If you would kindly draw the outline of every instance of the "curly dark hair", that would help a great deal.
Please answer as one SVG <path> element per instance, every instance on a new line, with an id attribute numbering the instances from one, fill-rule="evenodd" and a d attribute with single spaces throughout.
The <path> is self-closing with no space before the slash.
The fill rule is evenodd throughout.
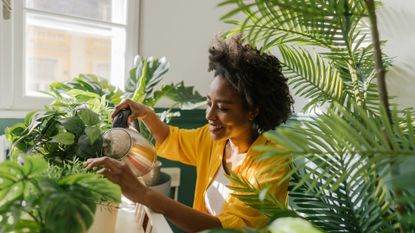
<path id="1" fill-rule="evenodd" d="M 293 111 L 293 99 L 289 92 L 287 80 L 282 73 L 282 68 L 278 59 L 274 56 L 266 53 L 262 53 L 256 48 L 244 42 L 241 35 L 239 34 L 226 40 L 219 36 L 214 39 L 209 49 L 209 71 L 215 70 L 215 77 L 220 76 L 224 78 L 235 88 L 242 98 L 243 101 L 249 111 L 259 110 L 258 114 L 254 121 L 254 124 L 260 133 L 275 128 L 288 119 Z"/>

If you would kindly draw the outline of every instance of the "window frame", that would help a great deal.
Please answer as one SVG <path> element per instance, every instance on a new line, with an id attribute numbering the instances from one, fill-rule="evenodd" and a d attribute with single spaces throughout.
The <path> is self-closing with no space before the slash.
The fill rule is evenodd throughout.
<path id="1" fill-rule="evenodd" d="M 49 104 L 52 99 L 46 96 L 31 96 L 25 94 L 25 74 L 26 70 L 25 59 L 25 28 L 24 1 L 16 0 L 12 2 L 12 10 L 10 19 L 6 20 L 3 17 L 2 7 L 0 3 L 0 91 L 1 95 L 0 100 L 0 118 L 19 118 L 24 116 L 27 112 L 39 109 L 43 109 L 43 106 Z M 127 10 L 126 25 L 109 22 L 102 22 L 97 20 L 80 17 L 63 15 L 26 9 L 25 11 L 38 13 L 42 15 L 61 18 L 70 22 L 85 24 L 89 26 L 98 26 L 102 25 L 114 27 L 120 27 L 125 28 L 125 34 L 124 76 L 109 81 L 122 89 L 129 73 L 129 69 L 134 65 L 134 56 L 138 53 L 139 37 L 139 17 L 140 1 L 132 0 L 127 0 Z"/>

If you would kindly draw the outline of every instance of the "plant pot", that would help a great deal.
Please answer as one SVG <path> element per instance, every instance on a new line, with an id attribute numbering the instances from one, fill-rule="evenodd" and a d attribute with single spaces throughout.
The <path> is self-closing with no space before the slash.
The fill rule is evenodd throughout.
<path id="1" fill-rule="evenodd" d="M 147 186 L 153 186 L 159 183 L 160 179 L 161 165 L 163 164 L 158 160 L 156 160 L 154 164 L 154 166 L 150 171 L 150 172 L 142 177 L 144 182 Z"/>
<path id="2" fill-rule="evenodd" d="M 160 171 L 159 181 L 150 187 L 150 188 L 159 192 L 167 196 L 170 196 L 171 184 L 171 177 L 167 173 L 161 172 Z"/>
<path id="3" fill-rule="evenodd" d="M 115 205 L 103 205 L 99 204 L 98 203 L 96 213 L 95 211 L 94 221 L 92 225 L 87 232 L 88 233 L 115 233 L 116 222 L 118 213 L 118 206 L 114 204 Z"/>

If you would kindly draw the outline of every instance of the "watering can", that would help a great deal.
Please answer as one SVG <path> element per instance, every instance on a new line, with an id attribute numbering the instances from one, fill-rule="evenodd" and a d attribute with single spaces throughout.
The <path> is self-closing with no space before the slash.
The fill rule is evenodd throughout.
<path id="1" fill-rule="evenodd" d="M 124 161 L 131 169 L 137 177 L 142 177 L 149 173 L 155 167 L 157 155 L 154 146 L 143 136 L 135 129 L 128 126 L 128 118 L 131 113 L 131 109 L 121 109 L 116 115 L 113 120 L 112 129 L 106 131 L 103 135 L 104 142 L 103 147 L 103 152 L 105 156 Z"/>

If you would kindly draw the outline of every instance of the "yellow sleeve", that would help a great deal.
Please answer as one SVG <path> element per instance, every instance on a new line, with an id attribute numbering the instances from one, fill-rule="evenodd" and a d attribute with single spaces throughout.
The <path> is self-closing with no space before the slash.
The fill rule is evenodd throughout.
<path id="1" fill-rule="evenodd" d="M 195 129 L 180 129 L 176 127 L 169 126 L 169 134 L 165 140 L 160 144 L 156 143 L 156 151 L 159 156 L 172 160 L 178 161 L 185 164 L 190 165 L 196 166 L 198 157 L 201 151 L 207 151 L 207 147 L 211 145 L 211 141 L 206 133 L 207 126 Z"/>

